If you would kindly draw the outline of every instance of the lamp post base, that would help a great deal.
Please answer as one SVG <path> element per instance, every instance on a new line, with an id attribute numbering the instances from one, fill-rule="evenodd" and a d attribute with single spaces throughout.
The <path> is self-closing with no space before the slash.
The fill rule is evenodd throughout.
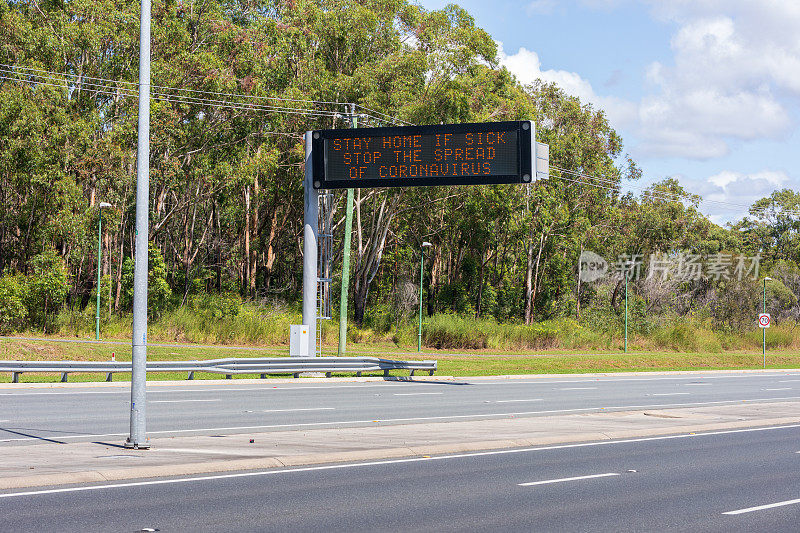
<path id="1" fill-rule="evenodd" d="M 123 445 L 125 449 L 150 449 L 151 446 L 149 442 L 143 443 L 135 443 L 128 440 L 126 440 Z"/>

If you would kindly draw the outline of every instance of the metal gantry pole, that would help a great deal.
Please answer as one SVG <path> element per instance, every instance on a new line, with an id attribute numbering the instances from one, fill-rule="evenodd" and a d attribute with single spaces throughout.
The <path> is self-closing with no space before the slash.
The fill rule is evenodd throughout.
<path id="1" fill-rule="evenodd" d="M 309 327 L 309 343 L 307 357 L 316 357 L 317 308 L 318 260 L 318 191 L 314 186 L 312 147 L 313 132 L 307 131 L 305 135 L 305 166 L 304 189 L 304 234 L 303 257 L 303 299 L 302 316 L 303 324 Z"/>
<path id="2" fill-rule="evenodd" d="M 133 317 L 132 334 L 132 359 L 130 433 L 124 447 L 145 449 L 150 447 L 146 434 L 146 380 L 147 334 L 148 260 L 149 225 L 149 190 L 150 62 L 150 29 L 151 9 L 150 0 L 141 0 L 139 79 L 139 101 L 137 159 L 136 220 Z"/>
<path id="3" fill-rule="evenodd" d="M 343 257 L 342 270 L 342 283 L 340 297 L 339 330 L 338 356 L 345 356 L 346 352 L 347 328 L 348 318 L 347 314 L 348 308 L 348 302 L 350 257 L 354 195 L 354 189 L 348 187 L 346 195 L 346 211 L 344 235 Z M 357 117 L 355 114 L 355 104 L 351 104 L 350 114 L 353 128 L 357 128 Z"/>
<path id="4" fill-rule="evenodd" d="M 97 294 L 96 303 L 96 340 L 100 340 L 100 305 L 101 301 L 100 296 L 101 272 L 102 256 L 102 206 L 99 207 L 98 230 L 98 250 L 97 273 L 97 283 L 96 290 Z"/>

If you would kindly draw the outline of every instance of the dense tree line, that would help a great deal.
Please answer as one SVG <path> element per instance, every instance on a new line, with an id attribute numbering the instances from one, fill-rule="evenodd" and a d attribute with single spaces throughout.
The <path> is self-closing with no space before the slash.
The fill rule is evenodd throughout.
<path id="1" fill-rule="evenodd" d="M 382 125 L 388 117 L 425 124 L 533 119 L 539 140 L 550 144 L 552 178 L 529 185 L 356 190 L 352 283 L 355 322 L 390 322 L 413 307 L 421 241 L 432 241 L 425 278 L 427 313 L 450 312 L 526 323 L 602 306 L 618 309 L 620 280 L 582 285 L 576 271 L 582 251 L 591 250 L 610 258 L 623 254 L 680 253 L 761 255 L 763 267 L 778 272 L 786 315 L 794 312 L 800 288 L 797 194 L 783 190 L 753 206 L 752 216 L 727 229 L 714 225 L 697 211 L 698 200 L 667 179 L 639 195 L 620 193 L 619 184 L 641 177 L 603 113 L 548 84 L 521 85 L 498 62 L 496 45 L 466 11 L 454 5 L 428 12 L 406 0 L 157 0 L 153 3 L 150 221 L 151 313 L 183 304 L 199 293 L 237 293 L 246 299 L 298 300 L 301 288 L 303 130 L 349 126 L 346 102 L 359 104 L 361 126 Z M 85 310 L 98 290 L 109 313 L 124 314 L 130 310 L 134 230 L 137 103 L 131 94 L 138 79 L 138 0 L 6 0 L 0 3 L 0 144 L 0 299 L 5 307 L 0 326 L 7 330 L 34 324 L 43 328 L 61 307 Z M 723 327 L 745 319 L 737 296 L 723 314 L 725 296 L 755 287 L 730 280 L 705 278 L 686 282 L 638 282 L 634 289 L 652 313 L 684 313 L 709 304 Z M 335 265 L 340 269 L 342 253 L 342 194 L 335 194 Z M 100 201 L 114 206 L 104 210 L 103 261 L 97 265 L 97 224 Z M 569 172 L 594 176 L 591 184 Z"/>

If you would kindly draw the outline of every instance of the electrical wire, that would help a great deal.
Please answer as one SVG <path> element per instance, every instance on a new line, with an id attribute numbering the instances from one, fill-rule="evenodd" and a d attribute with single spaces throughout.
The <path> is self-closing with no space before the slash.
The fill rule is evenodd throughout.
<path id="1" fill-rule="evenodd" d="M 273 97 L 209 91 L 174 87 L 151 84 L 151 88 L 157 88 L 167 90 L 171 90 L 201 94 L 208 94 L 216 96 L 225 96 L 239 98 L 257 99 L 303 103 L 339 105 L 343 103 L 337 102 L 318 100 L 311 100 L 297 99 L 282 97 Z M 0 68 L 16 69 L 65 76 L 70 76 L 76 78 L 80 76 L 73 74 L 61 73 L 28 67 L 0 63 Z M 93 77 L 82 75 L 82 78 L 98 81 L 113 83 L 119 83 L 129 85 L 137 88 L 140 83 L 123 80 L 115 80 L 104 78 Z"/>
<path id="2" fill-rule="evenodd" d="M 742 204 L 705 199 L 698 195 L 692 195 L 688 193 L 684 196 L 664 191 L 655 191 L 650 188 L 628 184 L 629 187 L 643 191 L 642 194 L 649 197 L 666 201 L 691 201 L 693 196 L 697 196 L 702 203 L 713 204 L 719 205 L 730 208 L 741 209 L 747 210 L 756 217 L 760 212 L 763 217 L 765 211 L 771 208 L 768 206 L 756 208 Z M 551 169 L 562 173 L 566 173 L 576 177 L 586 178 L 600 182 L 605 185 L 611 184 L 611 187 L 599 185 L 595 183 L 582 180 L 566 180 L 573 182 L 591 186 L 596 186 L 605 189 L 621 192 L 621 184 L 608 179 L 576 171 L 570 170 L 555 166 L 550 166 Z M 800 217 L 800 209 L 792 208 L 794 209 L 782 209 L 779 215 L 784 215 Z M 560 179 L 566 179 L 562 175 Z"/>
<path id="3" fill-rule="evenodd" d="M 172 95 L 158 91 L 153 91 L 150 96 L 157 100 L 192 105 L 202 105 L 239 110 L 250 110 L 289 114 L 297 114 L 310 116 L 333 117 L 336 113 L 330 111 L 283 107 L 244 103 L 229 102 L 222 100 L 216 100 L 190 97 L 178 95 Z M 126 96 L 138 98 L 138 93 L 129 92 L 131 90 L 89 82 L 82 82 L 81 86 L 88 87 L 88 91 L 115 96 Z M 56 80 L 52 82 L 28 79 L 21 79 L 0 75 L 0 79 L 4 79 L 15 82 L 45 85 L 66 89 L 71 89 L 66 80 Z M 52 76 L 31 75 L 27 76 L 53 79 Z M 0 74 L 9 72 L 0 69 Z"/>
<path id="4" fill-rule="evenodd" d="M 282 102 L 304 103 L 318 105 L 351 105 L 350 103 L 319 100 L 310 100 L 229 93 L 199 90 L 158 85 L 152 84 L 151 89 L 161 89 L 152 93 L 159 96 L 168 96 L 174 99 L 184 99 L 188 102 L 198 103 L 200 101 L 210 104 L 249 106 L 269 111 L 285 110 L 297 113 L 296 108 L 254 104 L 188 96 L 167 94 L 162 91 L 171 91 L 252 100 L 262 100 Z M 60 81 L 64 78 L 70 77 L 77 84 L 102 88 L 99 92 L 105 93 L 113 87 L 115 94 L 119 91 L 131 96 L 139 96 L 123 91 L 138 89 L 138 83 L 121 80 L 114 80 L 89 76 L 55 72 L 29 67 L 0 63 L 0 72 L 5 72 L 11 74 L 22 74 L 35 77 Z M 368 114 L 366 116 L 379 122 L 396 124 L 400 122 L 406 124 L 410 123 L 366 107 L 356 103 L 355 106 L 380 116 Z M 333 111 L 317 110 L 313 112 L 309 111 L 300 114 L 319 116 L 333 116 L 339 113 Z M 128 85 L 125 89 L 94 82 L 94 81 Z"/>
<path id="5" fill-rule="evenodd" d="M 164 91 L 170 90 L 185 93 L 230 97 L 242 99 L 329 105 L 353 105 L 348 103 L 317 100 L 308 100 L 279 97 L 270 97 L 188 89 L 157 85 L 151 85 L 151 97 L 156 100 L 171 103 L 205 106 L 244 111 L 261 111 L 265 112 L 320 117 L 339 117 L 341 113 L 333 111 L 306 109 L 273 105 L 257 104 L 249 102 L 238 102 L 179 94 L 170 94 Z M 49 86 L 70 90 L 69 81 L 73 82 L 73 87 L 86 88 L 92 92 L 118 97 L 123 96 L 138 98 L 138 83 L 128 81 L 54 72 L 36 68 L 0 63 L 0 80 Z M 621 193 L 621 184 L 609 179 L 563 168 L 553 165 L 550 169 L 582 179 L 569 179 L 559 175 L 560 179 L 575 183 Z M 629 184 L 628 187 L 642 191 L 642 196 L 664 201 L 691 201 L 691 194 L 682 195 Z M 359 104 L 353 106 L 370 113 L 363 115 L 381 123 L 412 125 L 411 123 Z M 698 195 L 701 202 L 715 204 L 731 208 L 745 209 L 755 216 L 760 212 L 763 217 L 770 206 L 758 208 L 735 203 L 704 199 Z M 782 209 L 779 215 L 800 216 L 800 209 Z M 122 87 L 95 82 L 103 82 L 127 85 Z M 20 79 L 11 76 L 21 76 L 40 79 Z"/>

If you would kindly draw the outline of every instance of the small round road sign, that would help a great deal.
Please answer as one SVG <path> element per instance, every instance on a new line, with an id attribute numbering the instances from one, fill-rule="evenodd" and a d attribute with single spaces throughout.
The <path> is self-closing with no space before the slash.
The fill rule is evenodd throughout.
<path id="1" fill-rule="evenodd" d="M 770 327 L 771 319 L 770 314 L 766 313 L 763 313 L 759 315 L 759 327 L 764 328 L 768 328 Z"/>

